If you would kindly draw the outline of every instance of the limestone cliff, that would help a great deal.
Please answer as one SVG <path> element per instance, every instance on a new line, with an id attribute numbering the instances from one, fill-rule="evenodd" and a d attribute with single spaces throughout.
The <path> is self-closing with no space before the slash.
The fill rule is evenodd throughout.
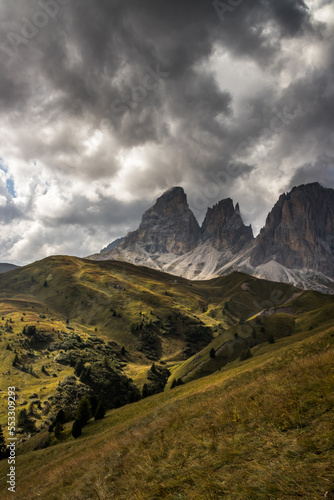
<path id="1" fill-rule="evenodd" d="M 136 231 L 129 233 L 118 249 L 126 249 L 136 244 L 140 244 L 146 252 L 151 254 L 160 253 L 172 253 L 178 255 L 185 254 L 197 246 L 200 236 L 200 227 L 188 205 L 186 195 L 182 187 L 174 187 L 165 192 L 162 196 L 158 198 L 154 206 L 149 209 L 144 213 L 140 226 Z"/>
<path id="2" fill-rule="evenodd" d="M 255 246 L 251 254 L 250 263 L 254 267 L 265 264 L 270 261 L 275 261 L 288 268 L 295 269 L 308 269 L 316 272 L 320 272 L 334 278 L 334 190 L 322 187 L 318 182 L 293 188 L 289 194 L 282 194 L 267 218 L 266 223 L 256 240 Z"/>
<path id="3" fill-rule="evenodd" d="M 239 203 L 234 209 L 233 202 L 230 198 L 221 201 L 208 210 L 202 226 L 202 242 L 210 241 L 213 247 L 218 250 L 227 249 L 229 248 L 233 253 L 237 253 L 239 251 L 253 239 L 253 235 L 251 226 L 245 226 L 240 214 Z"/>

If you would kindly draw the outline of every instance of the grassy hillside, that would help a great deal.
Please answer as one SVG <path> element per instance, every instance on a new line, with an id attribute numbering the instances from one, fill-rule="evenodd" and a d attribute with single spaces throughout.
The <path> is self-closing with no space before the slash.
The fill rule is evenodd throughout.
<path id="1" fill-rule="evenodd" d="M 172 370 L 172 375 L 167 386 L 170 387 L 173 381 L 180 380 L 184 383 L 211 374 L 244 355 L 251 356 L 262 350 L 263 344 L 274 343 L 279 339 L 293 335 L 301 334 L 300 338 L 305 338 L 309 336 L 311 331 L 321 332 L 334 323 L 334 296 L 326 296 L 314 291 L 294 293 L 289 299 L 278 306 L 268 307 L 245 321 L 240 322 L 221 333 L 207 346 L 202 350 L 183 362 L 175 364 Z M 266 301 L 265 306 L 271 306 Z M 211 355 L 214 350 L 214 356 Z"/>
<path id="2" fill-rule="evenodd" d="M 67 399 L 59 401 L 59 385 L 69 376 L 73 375 L 78 352 L 85 354 L 85 367 L 91 367 L 94 362 L 102 362 L 106 356 L 113 369 L 130 377 L 141 391 L 145 383 L 149 383 L 148 372 L 153 360 L 160 361 L 173 372 L 167 387 L 177 378 L 187 382 L 211 373 L 234 361 L 250 345 L 254 353 L 272 334 L 277 338 L 318 327 L 323 328 L 332 311 L 333 298 L 312 292 L 300 292 L 290 285 L 259 280 L 241 273 L 237 273 L 207 281 L 191 281 L 147 268 L 114 261 L 97 262 L 71 257 L 51 257 L 0 276 L 0 387 L 18 386 L 19 409 L 32 409 L 37 428 L 48 425 L 56 402 L 67 404 Z M 22 329 L 34 324 L 38 338 L 27 338 Z M 3 401 L 0 405 L 0 424 L 6 423 L 6 409 Z M 209 358 L 212 347 L 216 353 L 215 359 Z M 67 360 L 74 358 L 73 365 Z"/>
<path id="3" fill-rule="evenodd" d="M 67 428 L 59 443 L 46 449 L 38 449 L 45 437 L 42 432 L 23 444 L 19 451 L 17 464 L 18 478 L 16 498 L 20 500 L 111 499 L 146 499 L 191 500 L 226 498 L 232 500 L 302 499 L 307 500 L 321 499 L 334 483 L 333 453 L 334 449 L 334 362 L 334 328 L 329 326 L 321 331 L 309 330 L 308 334 L 300 333 L 279 339 L 273 344 L 265 343 L 255 351 L 253 357 L 243 362 L 237 360 L 211 375 L 121 408 L 110 411 L 102 421 L 89 423 L 81 437 L 74 441 Z M 0 472 L 3 479 L 7 471 L 7 462 L 0 462 Z M 2 485 L 1 498 L 10 498 Z"/>
<path id="4" fill-rule="evenodd" d="M 260 280 L 238 272 L 212 280 L 194 282 L 143 267 L 112 261 L 96 262 L 75 257 L 51 257 L 0 276 L 0 381 L 3 391 L 0 406 L 0 424 L 6 424 L 6 387 L 15 385 L 17 394 L 17 412 L 27 409 L 38 431 L 27 441 L 24 434 L 19 435 L 17 499 L 130 499 L 218 499 L 321 498 L 333 480 L 333 391 L 334 297 L 314 292 L 303 292 L 289 285 Z M 84 391 L 99 390 L 111 409 L 101 422 L 91 421 L 77 441 L 71 436 L 71 421 L 57 438 L 47 430 L 58 409 L 63 407 L 72 416 Z M 144 385 L 152 383 L 152 360 L 156 361 L 159 374 L 169 368 L 171 375 L 164 392 L 118 408 L 128 402 L 136 400 Z M 3 492 L 2 498 L 7 498 L 4 478 L 9 464 L 4 460 L 0 464 Z M 83 360 L 85 380 L 75 372 L 78 360 Z M 174 380 L 183 385 L 171 389 Z"/>

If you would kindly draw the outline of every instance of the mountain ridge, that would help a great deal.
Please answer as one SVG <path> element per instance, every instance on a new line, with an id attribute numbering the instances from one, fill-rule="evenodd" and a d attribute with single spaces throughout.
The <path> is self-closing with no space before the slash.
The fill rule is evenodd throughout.
<path id="1" fill-rule="evenodd" d="M 268 215 L 265 225 L 254 239 L 251 226 L 246 226 L 241 218 L 239 203 L 234 206 L 231 198 L 224 199 L 208 209 L 201 228 L 188 206 L 186 195 L 181 187 L 171 188 L 159 197 L 155 205 L 146 211 L 137 231 L 128 234 L 122 242 L 111 251 L 88 257 L 94 260 L 122 260 L 158 269 L 191 279 L 209 279 L 236 270 L 266 279 L 291 283 L 305 289 L 309 288 L 328 293 L 334 293 L 334 190 L 322 187 L 318 182 L 295 187 L 288 193 L 282 194 Z"/>

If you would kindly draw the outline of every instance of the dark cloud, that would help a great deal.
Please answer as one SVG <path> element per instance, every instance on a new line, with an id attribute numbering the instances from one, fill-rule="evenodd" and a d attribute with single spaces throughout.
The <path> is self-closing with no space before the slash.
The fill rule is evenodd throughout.
<path id="1" fill-rule="evenodd" d="M 334 188 L 334 157 L 330 157 L 326 155 L 324 155 L 317 158 L 314 162 L 308 163 L 298 168 L 292 178 L 289 182 L 286 187 L 286 191 L 290 190 L 292 187 L 307 183 L 318 182 L 325 187 L 329 187 Z"/>
<path id="2" fill-rule="evenodd" d="M 259 221 L 274 202 L 278 191 L 294 180 L 313 178 L 325 158 L 333 158 L 333 65 L 331 61 L 333 24 L 315 16 L 314 5 L 306 0 L 246 0 L 223 12 L 221 2 L 142 0 L 35 0 L 0 0 L 0 60 L 4 69 L 0 72 L 1 150 L 18 191 L 18 200 L 9 198 L 7 205 L 2 207 L 4 223 L 27 220 L 26 235 L 12 245 L 18 260 L 24 251 L 24 243 L 32 252 L 42 230 L 45 242 L 42 252 L 63 248 L 72 253 L 76 244 L 89 253 L 95 244 L 108 243 L 103 235 L 110 228 L 110 238 L 123 235 L 123 231 L 136 226 L 142 212 L 160 192 L 172 185 L 184 185 L 197 216 L 201 218 L 206 207 L 227 196 L 245 203 L 245 213 Z M 58 248 L 58 228 L 77 228 L 78 237 Z M 330 2 L 319 2 L 317 9 L 331 6 Z"/>

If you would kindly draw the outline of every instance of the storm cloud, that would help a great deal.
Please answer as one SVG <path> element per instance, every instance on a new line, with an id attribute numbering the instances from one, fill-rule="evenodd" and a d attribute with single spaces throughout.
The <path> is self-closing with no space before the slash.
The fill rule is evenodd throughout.
<path id="1" fill-rule="evenodd" d="M 84 256 L 98 251 L 112 240 L 135 228 L 143 212 L 161 192 L 173 185 L 182 185 L 188 194 L 189 204 L 200 221 L 207 207 L 228 196 L 239 203 L 246 223 L 252 223 L 256 234 L 281 191 L 301 183 L 318 180 L 324 185 L 333 187 L 334 66 L 332 60 L 334 49 L 334 6 L 330 0 L 247 0 L 224 2 L 139 0 L 0 0 L 0 168 L 0 259 L 23 264 L 54 253 L 64 253 Z"/>

